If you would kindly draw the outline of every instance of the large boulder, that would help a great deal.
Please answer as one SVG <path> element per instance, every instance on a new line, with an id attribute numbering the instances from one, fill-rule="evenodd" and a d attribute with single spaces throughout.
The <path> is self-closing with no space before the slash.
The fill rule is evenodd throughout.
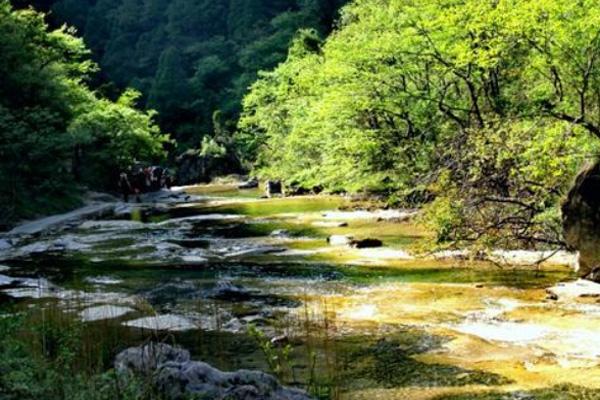
<path id="1" fill-rule="evenodd" d="M 118 372 L 126 373 L 142 374 L 151 378 L 152 383 L 165 399 L 176 400 L 187 398 L 202 398 L 218 400 L 310 400 L 311 398 L 304 392 L 296 389 L 284 387 L 272 376 L 259 371 L 241 370 L 233 372 L 223 372 L 205 363 L 197 361 L 191 361 L 189 353 L 185 350 L 164 344 L 151 343 L 144 346 L 126 349 L 116 356 L 115 365 Z"/>
<path id="2" fill-rule="evenodd" d="M 564 236 L 569 249 L 579 251 L 579 276 L 598 281 L 600 281 L 600 162 L 585 169 L 579 174 L 562 207 Z"/>
<path id="3" fill-rule="evenodd" d="M 283 190 L 282 183 L 280 180 L 268 180 L 265 184 L 265 195 L 269 198 L 283 194 Z"/>

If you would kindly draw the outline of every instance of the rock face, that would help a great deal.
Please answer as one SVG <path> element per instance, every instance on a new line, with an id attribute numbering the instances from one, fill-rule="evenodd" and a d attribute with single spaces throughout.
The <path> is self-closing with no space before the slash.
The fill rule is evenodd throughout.
<path id="1" fill-rule="evenodd" d="M 198 183 L 207 183 L 213 178 L 217 176 L 222 176 L 234 173 L 239 170 L 239 163 L 231 156 L 202 156 L 198 150 L 189 150 L 177 157 L 176 161 L 177 165 L 177 171 L 176 178 L 177 184 L 182 185 Z"/>
<path id="2" fill-rule="evenodd" d="M 219 400 L 311 400 L 307 394 L 299 390 L 285 387 L 279 384 L 273 376 L 258 371 L 240 370 L 233 372 L 223 372 L 203 362 L 191 361 L 189 352 L 183 349 L 177 348 L 164 344 L 151 343 L 142 347 L 136 347 L 127 349 L 117 355 L 115 362 L 116 369 L 122 373 L 151 374 L 152 382 L 165 398 L 171 400 L 177 400 L 192 397 Z"/>
<path id="3" fill-rule="evenodd" d="M 574 186 L 570 191 L 567 198 L 562 207 L 564 236 L 568 246 L 580 252 L 578 276 L 589 278 L 596 281 L 600 281 L 600 163 L 597 163 L 581 172 L 577 178 Z"/>

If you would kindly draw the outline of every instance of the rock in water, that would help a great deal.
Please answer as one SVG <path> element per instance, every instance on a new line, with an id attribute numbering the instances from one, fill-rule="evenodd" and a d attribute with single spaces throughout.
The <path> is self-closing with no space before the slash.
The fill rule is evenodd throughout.
<path id="1" fill-rule="evenodd" d="M 381 247 L 383 246 L 383 242 L 381 240 L 377 239 L 369 238 L 365 238 L 367 239 L 363 239 L 355 240 L 351 241 L 350 245 L 355 248 L 361 249 L 362 248 L 372 248 Z"/>
<path id="2" fill-rule="evenodd" d="M 353 236 L 347 235 L 332 235 L 328 237 L 327 241 L 330 245 L 335 246 L 343 246 L 350 245 L 354 240 Z"/>
<path id="3" fill-rule="evenodd" d="M 277 180 L 273 181 L 272 180 L 268 180 L 265 185 L 265 195 L 269 198 L 270 198 L 276 195 L 281 195 L 283 194 L 282 185 L 281 181 Z"/>
<path id="4" fill-rule="evenodd" d="M 578 276 L 600 281 L 600 235 L 600 162 L 585 169 L 579 174 L 562 207 L 564 236 L 568 246 L 580 252 Z"/>
<path id="5" fill-rule="evenodd" d="M 243 182 L 238 185 L 238 189 L 249 189 L 258 188 L 259 184 L 259 182 L 256 178 L 252 178 L 247 181 Z"/>
<path id="6" fill-rule="evenodd" d="M 247 300 L 251 298 L 251 292 L 244 288 L 229 281 L 218 281 L 214 289 L 208 294 L 209 298 L 224 300 L 242 301 Z"/>
<path id="7" fill-rule="evenodd" d="M 166 399 L 177 400 L 190 397 L 220 400 L 310 400 L 311 398 L 304 392 L 296 389 L 284 387 L 272 376 L 259 371 L 241 370 L 234 372 L 223 372 L 205 363 L 197 361 L 191 361 L 189 351 L 164 344 L 151 343 L 145 346 L 129 348 L 118 354 L 115 360 L 115 367 L 120 373 L 129 372 L 140 374 L 150 374 L 152 383 Z"/>

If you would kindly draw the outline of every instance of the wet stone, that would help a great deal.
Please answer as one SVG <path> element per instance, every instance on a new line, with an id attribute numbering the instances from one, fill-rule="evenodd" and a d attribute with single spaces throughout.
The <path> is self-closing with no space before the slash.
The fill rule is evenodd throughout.
<path id="1" fill-rule="evenodd" d="M 172 332 L 191 330 L 199 328 L 192 321 L 185 317 L 173 314 L 165 314 L 163 315 L 153 316 L 141 318 L 135 320 L 124 322 L 123 325 L 130 327 L 159 331 L 174 331 Z"/>
<path id="2" fill-rule="evenodd" d="M 102 306 L 89 307 L 80 312 L 79 316 L 83 321 L 88 322 L 109 319 L 113 319 L 121 317 L 131 312 L 135 311 L 134 309 L 127 307 L 108 305 L 100 305 Z"/>

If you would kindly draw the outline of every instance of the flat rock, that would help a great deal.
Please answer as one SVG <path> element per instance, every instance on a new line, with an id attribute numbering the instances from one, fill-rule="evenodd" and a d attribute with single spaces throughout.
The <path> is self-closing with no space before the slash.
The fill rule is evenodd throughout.
<path id="1" fill-rule="evenodd" d="M 186 263 L 195 264 L 200 264 L 205 263 L 209 260 L 205 257 L 204 257 L 197 255 L 183 255 L 185 256 L 181 256 L 181 260 Z"/>
<path id="2" fill-rule="evenodd" d="M 349 235 L 332 235 L 328 237 L 327 241 L 330 245 L 335 246 L 346 246 L 351 244 L 354 239 L 354 237 Z"/>
<path id="3" fill-rule="evenodd" d="M 316 227 L 329 228 L 347 227 L 349 223 L 342 221 L 316 221 L 311 224 L 311 225 Z"/>
<path id="4" fill-rule="evenodd" d="M 11 285 L 14 281 L 15 283 L 15 278 L 10 277 L 5 275 L 0 275 L 0 286 L 4 286 Z"/>
<path id="5" fill-rule="evenodd" d="M 564 251 L 540 251 L 518 250 L 494 250 L 489 256 L 490 260 L 501 264 L 512 265 L 532 265 L 542 263 L 552 265 L 560 265 L 569 266 L 573 268 L 577 268 L 578 264 L 577 254 Z"/>
<path id="6" fill-rule="evenodd" d="M 125 220 L 99 220 L 97 221 L 86 221 L 79 225 L 79 229 L 109 230 L 126 230 L 141 229 L 145 227 L 145 224 L 139 221 Z"/>
<path id="7" fill-rule="evenodd" d="M 89 277 L 85 278 L 85 281 L 89 283 L 103 285 L 110 285 L 119 284 L 123 282 L 121 279 L 116 278 L 108 276 L 97 276 L 93 277 Z"/>
<path id="8" fill-rule="evenodd" d="M 558 297 L 558 299 L 572 299 L 580 297 L 600 297 L 600 284 L 598 283 L 583 279 L 579 279 L 575 281 L 559 283 L 556 285 L 545 290 L 550 294 L 552 294 Z"/>
<path id="9" fill-rule="evenodd" d="M 11 249 L 13 246 L 11 242 L 10 242 L 6 239 L 0 239 L 0 251 L 3 251 Z"/>
<path id="10" fill-rule="evenodd" d="M 141 318 L 130 321 L 124 322 L 123 325 L 136 328 L 160 331 L 183 331 L 197 329 L 197 326 L 190 320 L 181 316 L 173 314 L 166 314 L 162 315 Z"/>
<path id="11" fill-rule="evenodd" d="M 361 249 L 359 251 L 360 256 L 367 259 L 390 260 L 413 260 L 415 257 L 411 255 L 406 251 L 401 249 L 385 248 L 367 248 Z"/>
<path id="12" fill-rule="evenodd" d="M 236 257 L 249 256 L 256 256 L 260 255 L 276 253 L 280 253 L 286 251 L 287 249 L 283 247 L 267 246 L 253 248 L 241 250 L 226 254 L 225 257 L 232 258 Z"/>
<path id="13" fill-rule="evenodd" d="M 244 216 L 233 214 L 226 214 L 214 213 L 212 214 L 207 214 L 191 216 L 187 217 L 175 218 L 164 221 L 157 224 L 159 226 L 164 226 L 183 223 L 186 222 L 193 222 L 214 221 L 231 220 L 240 219 Z"/>
<path id="14" fill-rule="evenodd" d="M 377 210 L 373 211 L 359 210 L 354 211 L 337 211 L 327 212 L 323 214 L 323 217 L 327 219 L 340 220 L 367 220 L 371 219 L 378 220 L 395 220 L 402 221 L 411 218 L 417 214 L 417 212 L 410 210 Z"/>
<path id="15" fill-rule="evenodd" d="M 55 229 L 68 224 L 78 221 L 95 218 L 111 213 L 113 210 L 114 204 L 110 203 L 100 203 L 98 204 L 92 204 L 67 213 L 51 216 L 20 225 L 8 232 L 9 235 L 37 235 L 49 230 Z"/>
<path id="16" fill-rule="evenodd" d="M 225 300 L 233 300 L 240 301 L 247 300 L 251 298 L 252 294 L 249 290 L 244 288 L 229 281 L 219 281 L 214 288 L 210 292 L 207 297 L 216 299 Z"/>
<path id="17" fill-rule="evenodd" d="M 79 315 L 82 320 L 86 322 L 90 322 L 99 320 L 110 319 L 118 318 L 136 310 L 128 307 L 117 306 L 111 305 L 101 305 L 87 308 L 81 311 Z"/>

